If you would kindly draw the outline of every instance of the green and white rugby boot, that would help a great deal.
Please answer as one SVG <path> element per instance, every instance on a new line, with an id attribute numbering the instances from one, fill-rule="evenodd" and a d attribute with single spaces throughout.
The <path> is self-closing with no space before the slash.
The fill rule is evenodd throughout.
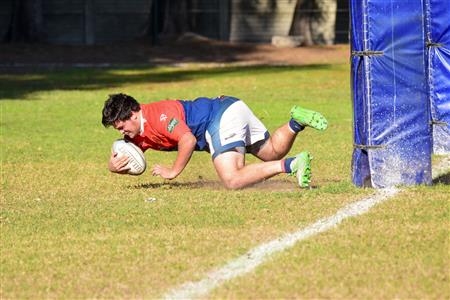
<path id="1" fill-rule="evenodd" d="M 290 176 L 296 176 L 300 187 L 303 188 L 309 187 L 309 183 L 311 182 L 311 167 L 310 163 L 313 158 L 308 151 L 304 151 L 300 153 L 299 153 L 291 163 L 290 166 L 291 170 Z"/>
<path id="2" fill-rule="evenodd" d="M 328 125 L 326 118 L 321 114 L 318 112 L 302 108 L 302 107 L 298 106 L 294 106 L 290 111 L 291 117 L 301 125 L 311 127 L 322 131 L 326 129 Z"/>

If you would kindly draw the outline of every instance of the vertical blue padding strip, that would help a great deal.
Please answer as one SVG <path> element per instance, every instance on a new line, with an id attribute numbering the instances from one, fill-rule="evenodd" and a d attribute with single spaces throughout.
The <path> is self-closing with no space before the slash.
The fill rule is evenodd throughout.
<path id="1" fill-rule="evenodd" d="M 363 146 L 367 149 L 354 148 L 353 156 L 353 182 L 358 186 L 368 185 L 379 188 L 400 185 L 431 184 L 431 127 L 429 123 L 429 108 L 427 96 L 425 53 L 424 16 L 422 0 L 351 0 L 352 32 L 352 50 L 380 51 L 384 54 L 377 56 L 366 56 L 358 59 L 354 55 L 352 59 L 354 118 L 354 143 Z"/>
<path id="2" fill-rule="evenodd" d="M 368 145 L 368 139 L 367 104 L 368 99 L 367 94 L 369 91 L 367 88 L 368 86 L 365 80 L 368 75 L 364 58 L 360 56 L 351 56 L 351 79 L 353 106 L 353 133 L 354 143 L 358 145 Z M 350 6 L 351 22 L 351 51 L 362 51 L 366 50 L 367 45 L 364 45 L 364 41 L 367 41 L 367 23 L 365 9 L 367 4 L 365 0 L 351 0 Z M 352 180 L 355 185 L 360 186 L 370 186 L 370 171 L 367 151 L 356 147 L 353 152 L 352 161 Z"/>
<path id="3" fill-rule="evenodd" d="M 431 120 L 433 128 L 433 151 L 437 154 L 450 154 L 450 14 L 449 3 L 441 0 L 425 0 L 426 24 L 426 36 L 428 45 L 427 50 L 428 81 L 429 91 L 429 98 L 431 110 Z"/>

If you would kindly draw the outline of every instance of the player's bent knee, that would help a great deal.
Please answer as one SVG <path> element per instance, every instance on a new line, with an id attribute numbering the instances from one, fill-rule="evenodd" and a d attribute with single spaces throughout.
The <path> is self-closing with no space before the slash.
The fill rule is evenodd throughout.
<path id="1" fill-rule="evenodd" d="M 225 187 L 226 188 L 230 190 L 237 190 L 242 188 L 243 186 L 241 182 L 238 178 L 234 177 L 230 177 L 226 178 L 222 178 L 222 181 Z"/>

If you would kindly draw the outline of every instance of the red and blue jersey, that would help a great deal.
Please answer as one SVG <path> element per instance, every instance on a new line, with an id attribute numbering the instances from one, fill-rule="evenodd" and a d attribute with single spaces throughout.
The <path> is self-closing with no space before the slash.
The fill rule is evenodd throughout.
<path id="1" fill-rule="evenodd" d="M 216 115 L 221 113 L 232 103 L 239 100 L 235 98 L 222 96 L 217 98 L 198 98 L 193 101 L 187 100 L 167 100 L 146 104 L 141 104 L 141 108 L 143 121 L 143 131 L 133 139 L 130 140 L 137 145 L 144 151 L 150 148 L 153 149 L 167 151 L 176 150 L 179 141 L 186 132 L 190 132 L 196 137 L 197 141 L 195 150 L 200 151 L 209 150 L 205 135 L 207 128 L 211 129 L 211 123 Z"/>
<path id="2" fill-rule="evenodd" d="M 144 151 L 150 148 L 156 150 L 164 150 L 168 151 L 177 149 L 178 142 L 185 133 L 192 131 L 186 126 L 185 119 L 184 109 L 179 101 L 171 100 L 166 100 L 148 104 L 141 104 L 140 106 L 142 114 L 142 132 L 130 140 Z"/>

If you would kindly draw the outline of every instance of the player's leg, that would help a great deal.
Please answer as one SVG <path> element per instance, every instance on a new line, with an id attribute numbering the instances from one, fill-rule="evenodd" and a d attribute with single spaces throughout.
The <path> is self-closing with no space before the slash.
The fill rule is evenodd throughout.
<path id="1" fill-rule="evenodd" d="M 311 127 L 320 130 L 325 130 L 327 127 L 327 120 L 320 113 L 302 108 L 298 106 L 294 106 L 291 110 L 291 118 L 289 122 L 275 131 L 272 135 L 262 146 L 258 147 L 250 152 L 264 161 L 276 160 L 282 158 L 289 152 L 298 133 L 306 127 Z M 250 118 L 250 126 L 256 128 L 260 126 L 260 121 L 252 115 Z"/>
<path id="2" fill-rule="evenodd" d="M 256 118 L 249 108 L 242 101 L 224 100 L 222 110 L 218 111 L 214 121 L 207 128 L 205 135 L 218 175 L 227 187 L 233 189 L 241 188 L 261 181 L 283 172 L 298 176 L 300 187 L 308 186 L 310 179 L 310 156 L 307 152 L 282 160 L 277 160 L 285 155 L 289 150 L 297 132 L 292 130 L 288 124 L 279 129 L 274 133 L 275 137 L 270 139 L 267 130 L 260 120 Z M 262 153 L 261 157 L 267 153 L 267 157 L 263 157 L 266 162 L 245 166 L 245 147 L 250 147 L 253 153 Z M 282 145 L 274 150 L 274 146 Z M 267 150 L 271 146 L 273 151 Z M 235 149 L 242 149 L 241 153 Z M 263 142 L 269 140 L 267 144 Z"/>
<path id="3" fill-rule="evenodd" d="M 283 169 L 280 161 L 263 162 L 245 165 L 245 157 L 244 153 L 236 151 L 230 151 L 219 154 L 213 161 L 216 171 L 226 188 L 231 189 L 238 189 L 249 186 L 262 181 L 283 172 Z"/>
<path id="4" fill-rule="evenodd" d="M 251 153 L 260 159 L 264 161 L 269 161 L 282 159 L 291 149 L 297 135 L 297 133 L 289 129 L 289 125 L 285 123 L 285 125 L 277 129 L 261 146 L 257 147 L 251 147 Z M 259 144 L 258 142 L 255 144 Z"/>
<path id="5" fill-rule="evenodd" d="M 306 127 L 312 127 L 316 129 L 322 130 L 326 129 L 327 123 L 325 118 L 319 113 L 294 106 L 291 111 L 291 118 L 289 122 L 275 131 L 270 138 L 262 140 L 258 140 L 258 134 L 254 135 L 254 133 L 258 133 L 265 126 L 252 114 L 248 117 L 249 131 L 252 143 L 248 148 L 252 154 L 264 161 L 276 161 L 280 160 L 283 171 L 292 175 L 296 175 L 300 187 L 305 187 L 309 186 L 311 175 L 310 161 L 312 160 L 312 156 L 306 151 L 300 153 L 295 156 L 282 159 L 289 152 L 298 133 Z"/>
<path id="6" fill-rule="evenodd" d="M 216 170 L 225 187 L 229 189 L 238 189 L 246 187 L 262 181 L 280 173 L 287 173 L 294 176 L 297 176 L 298 183 L 300 187 L 308 187 L 311 180 L 311 173 L 310 162 L 312 158 L 306 151 L 299 154 L 292 159 L 280 160 L 256 163 L 245 165 L 245 155 L 243 151 L 227 151 L 216 156 L 213 162 Z"/>
<path id="7" fill-rule="evenodd" d="M 237 101 L 234 99 L 222 99 L 222 109 L 217 111 L 215 118 L 209 125 L 205 133 L 205 137 L 208 144 L 215 168 L 220 178 L 226 187 L 230 189 L 239 189 L 256 183 L 280 173 L 284 171 L 280 161 L 245 165 L 245 158 L 246 146 L 251 144 L 250 138 L 252 137 L 257 141 L 263 141 L 268 138 L 268 134 L 267 130 L 261 123 L 259 127 L 255 127 L 251 136 L 249 131 L 250 127 L 248 121 L 248 116 L 253 114 L 247 106 L 241 101 Z"/>

